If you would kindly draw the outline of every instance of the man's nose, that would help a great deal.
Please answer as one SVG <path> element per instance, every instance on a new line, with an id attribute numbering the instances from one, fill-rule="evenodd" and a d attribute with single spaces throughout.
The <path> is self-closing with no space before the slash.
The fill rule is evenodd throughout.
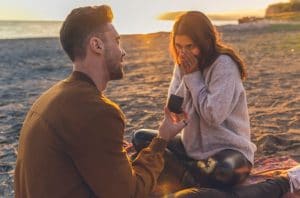
<path id="1" fill-rule="evenodd" d="M 124 57 L 126 54 L 126 50 L 125 52 L 124 48 L 121 48 L 122 57 Z"/>

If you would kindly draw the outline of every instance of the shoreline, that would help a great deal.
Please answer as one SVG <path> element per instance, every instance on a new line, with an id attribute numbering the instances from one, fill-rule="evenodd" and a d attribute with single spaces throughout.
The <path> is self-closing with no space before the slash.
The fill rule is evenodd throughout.
<path id="1" fill-rule="evenodd" d="M 274 20 L 264 19 L 258 21 L 246 23 L 238 24 L 229 24 L 219 25 L 215 25 L 217 29 L 223 30 L 224 29 L 229 31 L 230 30 L 241 30 L 254 28 L 257 29 L 261 29 L 267 27 L 271 25 L 300 25 L 300 21 L 294 21 Z M 59 38 L 58 34 L 57 36 L 46 36 L 30 37 L 32 36 L 26 37 L 22 37 L 8 38 L 10 37 L 4 38 L 0 38 L 0 41 L 7 40 L 18 40 L 37 39 L 57 39 Z M 147 35 L 165 33 L 171 33 L 167 31 L 156 31 L 158 32 L 141 33 L 125 34 L 121 34 L 121 36 L 132 36 Z"/>

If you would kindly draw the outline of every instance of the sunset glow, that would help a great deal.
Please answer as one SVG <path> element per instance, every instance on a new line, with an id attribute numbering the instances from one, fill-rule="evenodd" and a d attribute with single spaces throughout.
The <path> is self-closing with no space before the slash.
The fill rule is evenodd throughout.
<path id="1" fill-rule="evenodd" d="M 145 32 L 157 31 L 159 29 L 156 18 L 160 15 L 167 12 L 193 10 L 199 10 L 207 14 L 211 13 L 216 14 L 224 13 L 228 14 L 233 13 L 240 13 L 241 16 L 253 15 L 254 12 L 256 16 L 264 16 L 264 10 L 269 4 L 286 1 L 288 0 L 247 0 L 243 1 L 237 0 L 229 0 L 225 1 L 213 0 L 163 0 L 153 0 L 149 1 L 143 0 L 128 0 L 124 1 L 116 0 L 103 0 L 105 1 L 87 0 L 74 1 L 68 0 L 64 1 L 56 0 L 49 1 L 27 0 L 17 1 L 19 0 L 5 0 L 0 2 L 0 20 L 63 20 L 66 16 L 73 8 L 81 6 L 107 4 L 111 6 L 115 15 L 114 23 L 121 33 L 138 32 L 142 33 Z"/>

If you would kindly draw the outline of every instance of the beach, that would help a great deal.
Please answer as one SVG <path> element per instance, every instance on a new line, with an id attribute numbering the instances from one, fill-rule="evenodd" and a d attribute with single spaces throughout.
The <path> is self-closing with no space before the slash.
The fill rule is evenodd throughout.
<path id="1" fill-rule="evenodd" d="M 292 156 L 295 160 L 300 161 L 300 24 L 279 24 L 261 23 L 250 25 L 229 25 L 219 27 L 223 40 L 239 52 L 247 64 L 248 77 L 244 84 L 246 90 L 251 124 L 252 140 L 257 146 L 256 157 L 267 156 Z M 23 121 L 28 110 L 38 96 L 57 82 L 67 77 L 72 69 L 72 64 L 62 50 L 58 38 L 32 38 L 28 39 L 22 39 L 0 40 L 0 167 L 0 197 L 13 197 L 13 171 L 15 167 L 19 134 Z M 124 136 L 126 140 L 130 140 L 133 131 L 142 128 L 157 129 L 163 117 L 163 108 L 166 102 L 167 92 L 173 69 L 173 62 L 169 52 L 169 33 L 164 32 L 150 34 L 138 35 L 121 35 L 121 42 L 127 53 L 125 60 L 125 76 L 123 80 L 109 82 L 105 95 L 118 104 L 126 115 L 126 128 Z"/>

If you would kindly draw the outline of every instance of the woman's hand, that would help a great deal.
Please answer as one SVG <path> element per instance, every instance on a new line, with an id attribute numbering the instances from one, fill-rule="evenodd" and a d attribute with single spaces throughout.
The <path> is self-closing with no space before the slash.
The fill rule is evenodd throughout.
<path id="1" fill-rule="evenodd" d="M 165 140 L 168 141 L 172 139 L 174 137 L 188 124 L 188 120 L 187 119 L 183 119 L 183 120 L 178 122 L 174 121 L 171 115 L 171 113 L 166 106 L 164 109 L 165 114 L 164 119 L 161 124 L 158 130 L 158 135 Z"/>
<path id="2" fill-rule="evenodd" d="M 171 117 L 174 123 L 175 122 L 176 123 L 182 121 L 183 120 L 187 120 L 187 118 L 188 118 L 186 113 L 185 112 L 178 114 L 171 112 L 170 113 Z"/>
<path id="3" fill-rule="evenodd" d="M 184 74 L 187 74 L 192 73 L 199 70 L 198 61 L 198 60 L 193 54 L 193 53 L 188 50 L 183 50 L 179 56 L 179 61 L 180 65 L 179 66 L 181 70 Z"/>

